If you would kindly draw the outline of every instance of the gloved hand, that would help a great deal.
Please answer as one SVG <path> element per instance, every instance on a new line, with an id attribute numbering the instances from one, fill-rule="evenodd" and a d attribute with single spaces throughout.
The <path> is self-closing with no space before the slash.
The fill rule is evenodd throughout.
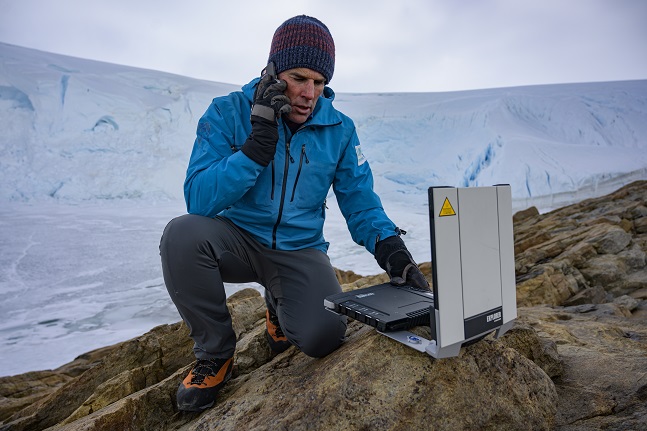
<path id="1" fill-rule="evenodd" d="M 284 93 L 287 88 L 287 82 L 277 79 L 272 70 L 268 65 L 268 70 L 262 77 L 257 86 L 254 96 L 253 104 L 251 114 L 253 123 L 255 117 L 260 117 L 276 124 L 276 119 L 285 114 L 289 114 L 291 111 L 290 99 Z"/>
<path id="2" fill-rule="evenodd" d="M 393 236 L 377 242 L 375 248 L 375 257 L 378 263 L 387 273 L 391 279 L 391 284 L 396 286 L 409 285 L 417 288 L 426 289 L 430 288 L 429 284 L 413 259 L 400 236 Z"/>
<path id="3" fill-rule="evenodd" d="M 251 114 L 252 132 L 241 149 L 244 154 L 261 165 L 266 166 L 270 163 L 274 156 L 279 136 L 277 125 L 277 120 L 281 115 L 289 113 L 291 109 L 290 100 L 284 93 L 287 87 L 287 83 L 278 79 L 271 73 L 266 73 L 257 84 Z"/>

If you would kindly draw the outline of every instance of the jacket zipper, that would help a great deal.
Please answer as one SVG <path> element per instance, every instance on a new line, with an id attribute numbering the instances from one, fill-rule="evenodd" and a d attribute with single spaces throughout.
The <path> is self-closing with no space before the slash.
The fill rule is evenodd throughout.
<path id="1" fill-rule="evenodd" d="M 306 153 L 306 147 L 303 143 L 302 147 L 298 169 L 292 191 L 290 202 L 293 202 L 295 195 L 296 188 L 298 183 L 304 159 L 305 159 L 306 164 L 309 164 L 309 160 Z"/>
<path id="2" fill-rule="evenodd" d="M 275 182 L 275 164 L 273 158 L 270 163 L 271 163 L 272 167 L 271 165 L 272 170 L 271 172 L 272 176 L 271 191 L 271 197 L 270 195 L 271 200 L 274 200 Z"/>
<path id="3" fill-rule="evenodd" d="M 284 206 L 284 202 L 286 194 L 288 170 L 290 161 L 295 162 L 290 153 L 290 146 L 291 136 L 286 142 L 286 152 L 283 178 L 281 191 L 280 204 L 277 219 L 272 232 L 272 249 L 276 249 L 276 237 L 278 228 L 281 221 Z"/>

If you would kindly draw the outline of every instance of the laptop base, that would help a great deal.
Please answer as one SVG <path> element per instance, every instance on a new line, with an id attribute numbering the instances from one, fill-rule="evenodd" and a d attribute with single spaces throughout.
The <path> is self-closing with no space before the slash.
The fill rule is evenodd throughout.
<path id="1" fill-rule="evenodd" d="M 437 359 L 459 356 L 458 355 L 462 346 L 467 345 L 480 340 L 489 334 L 489 332 L 477 335 L 467 340 L 447 346 L 439 347 L 435 340 L 429 340 L 423 337 L 414 334 L 408 331 L 398 331 L 386 332 L 376 331 L 379 333 L 417 351 L 427 354 Z M 505 323 L 495 330 L 494 338 L 497 339 L 504 335 L 514 325 L 514 321 L 510 321 Z"/>

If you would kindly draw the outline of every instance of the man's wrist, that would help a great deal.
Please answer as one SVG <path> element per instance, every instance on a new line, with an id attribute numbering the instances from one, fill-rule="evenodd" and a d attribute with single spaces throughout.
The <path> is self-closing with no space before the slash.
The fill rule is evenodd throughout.
<path id="1" fill-rule="evenodd" d="M 269 165 L 272 160 L 274 156 L 274 152 L 270 152 L 269 150 L 264 148 L 256 142 L 250 137 L 241 148 L 241 151 L 248 157 L 255 162 L 265 167 Z"/>
<path id="2" fill-rule="evenodd" d="M 252 132 L 247 139 L 241 148 L 242 152 L 251 159 L 262 166 L 268 166 L 274 157 L 277 142 L 279 137 L 277 124 L 262 117 L 254 116 L 251 117 L 252 125 Z"/>
<path id="3" fill-rule="evenodd" d="M 274 123 L 276 122 L 276 113 L 273 108 L 259 104 L 255 104 L 252 108 L 251 115 L 257 117 L 270 121 Z"/>
<path id="4" fill-rule="evenodd" d="M 396 252 L 402 250 L 407 250 L 403 240 L 397 234 L 379 241 L 376 243 L 374 256 L 379 266 L 386 271 L 388 262 L 390 257 Z"/>

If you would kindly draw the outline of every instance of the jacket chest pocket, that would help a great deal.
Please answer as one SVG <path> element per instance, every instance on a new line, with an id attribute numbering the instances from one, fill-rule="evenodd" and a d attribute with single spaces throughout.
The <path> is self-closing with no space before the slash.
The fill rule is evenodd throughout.
<path id="1" fill-rule="evenodd" d="M 325 201 L 333 180 L 336 168 L 336 162 L 316 159 L 313 157 L 308 158 L 306 151 L 306 145 L 301 147 L 297 171 L 290 198 L 290 200 L 298 209 L 313 210 L 320 210 Z"/>
<path id="2" fill-rule="evenodd" d="M 262 172 L 255 185 L 248 190 L 241 198 L 241 202 L 246 205 L 264 208 L 273 206 L 272 197 L 273 199 L 272 192 L 273 187 L 272 180 L 271 165 Z"/>

